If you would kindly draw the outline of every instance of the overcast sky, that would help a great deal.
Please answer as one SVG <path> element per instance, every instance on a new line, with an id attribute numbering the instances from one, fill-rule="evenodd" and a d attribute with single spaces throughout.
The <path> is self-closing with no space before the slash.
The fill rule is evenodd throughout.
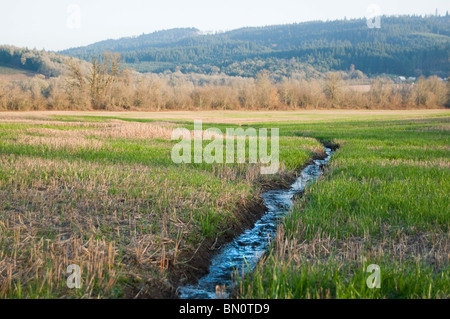
<path id="1" fill-rule="evenodd" d="M 318 20 L 333 20 L 337 19 L 365 17 L 370 6 L 375 4 L 382 14 L 434 14 L 436 9 L 443 15 L 449 8 L 450 0 L 427 0 L 423 1 L 411 0 L 380 0 L 376 1 L 356 0 L 337 1 L 333 0 L 229 0 L 225 1 L 207 0 L 162 0 L 158 1 L 130 0 L 124 1 L 108 0 L 0 0 L 0 44 L 9 44 L 23 47 L 53 50 L 59 50 L 84 45 L 111 38 L 138 35 L 164 29 L 179 27 L 195 27 L 203 31 L 216 31 L 229 30 L 246 26 L 260 26 Z"/>

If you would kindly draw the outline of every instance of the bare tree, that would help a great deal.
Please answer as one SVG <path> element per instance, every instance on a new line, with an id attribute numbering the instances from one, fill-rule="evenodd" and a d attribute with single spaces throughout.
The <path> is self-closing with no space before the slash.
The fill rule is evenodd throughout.
<path id="1" fill-rule="evenodd" d="M 448 77 L 447 80 L 447 99 L 445 105 L 446 108 L 450 108 L 450 77 Z M 448 10 L 447 12 L 447 17 L 448 15 Z"/>
<path id="2" fill-rule="evenodd" d="M 71 61 L 67 64 L 69 71 L 68 79 L 66 81 L 67 85 L 71 88 L 76 88 L 81 89 L 85 88 L 86 82 L 85 78 L 81 69 L 81 68 L 80 64 L 75 61 Z"/>
<path id="3" fill-rule="evenodd" d="M 68 101 L 70 108 L 89 108 L 89 101 L 87 89 L 87 80 L 85 75 L 83 72 L 81 64 L 78 60 L 73 59 L 67 62 L 66 65 L 68 70 L 67 75 L 65 79 L 64 86 L 65 91 L 67 95 Z"/>
<path id="4" fill-rule="evenodd" d="M 92 106 L 95 109 L 105 109 L 107 105 L 107 99 L 108 93 L 113 83 L 115 82 L 120 71 L 120 54 L 115 53 L 105 52 L 101 62 L 97 59 L 93 60 L 91 69 L 88 78 L 88 82 L 90 90 L 90 94 Z"/>
<path id="5" fill-rule="evenodd" d="M 338 73 L 335 72 L 331 72 L 327 74 L 325 81 L 324 92 L 327 97 L 331 102 L 331 103 L 334 108 L 339 102 L 340 92 L 340 83 L 341 79 Z"/>

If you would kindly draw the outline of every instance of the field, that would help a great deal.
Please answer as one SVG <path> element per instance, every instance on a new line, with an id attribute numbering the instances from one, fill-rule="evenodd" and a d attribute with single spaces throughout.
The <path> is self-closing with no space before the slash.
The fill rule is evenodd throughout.
<path id="1" fill-rule="evenodd" d="M 340 123 L 315 124 L 285 127 L 287 131 L 297 131 L 297 136 L 312 136 L 323 141 L 332 140 L 341 146 L 332 160 L 325 178 L 306 191 L 302 199 L 298 200 L 293 211 L 280 226 L 276 242 L 252 276 L 242 281 L 239 297 L 258 298 L 450 298 L 450 240 L 449 236 L 450 216 L 449 194 L 450 188 L 450 118 L 444 118 L 386 121 L 364 121 Z M 370 274 L 365 271 L 370 264 L 379 265 L 381 272 L 380 289 L 369 289 L 365 283 Z"/>
<path id="2" fill-rule="evenodd" d="M 21 69 L 10 66 L 2 65 L 0 63 L 0 81 L 4 80 L 5 81 L 19 81 L 28 79 L 35 75 L 37 75 L 38 74 L 34 72 Z"/>
<path id="3" fill-rule="evenodd" d="M 193 281 L 207 270 L 208 262 L 216 249 L 247 227 L 264 212 L 259 195 L 264 189 L 287 186 L 297 172 L 313 158 L 323 156 L 322 144 L 339 146 L 324 177 L 297 200 L 294 211 L 281 222 L 277 238 L 253 274 L 241 280 L 237 298 L 448 298 L 450 289 L 449 238 L 450 209 L 447 195 L 450 191 L 450 112 L 444 110 L 410 111 L 337 111 L 268 112 L 164 112 L 160 113 L 44 112 L 0 113 L 0 298 L 138 298 L 175 297 L 177 285 Z M 192 119 L 204 119 L 204 128 L 251 127 L 280 128 L 281 172 L 271 177 L 259 175 L 259 164 L 174 164 L 169 154 L 176 141 L 171 141 L 172 129 L 180 127 L 193 128 Z M 69 289 L 66 285 L 66 267 L 77 263 L 82 269 L 82 289 Z M 369 289 L 366 285 L 366 266 L 377 263 L 381 269 L 381 289 Z"/>

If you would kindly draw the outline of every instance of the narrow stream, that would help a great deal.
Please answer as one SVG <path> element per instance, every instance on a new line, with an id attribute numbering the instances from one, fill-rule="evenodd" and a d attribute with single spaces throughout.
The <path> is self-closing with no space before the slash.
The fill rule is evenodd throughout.
<path id="1" fill-rule="evenodd" d="M 325 148 L 327 156 L 324 160 L 314 160 L 314 164 L 311 164 L 301 171 L 300 175 L 289 189 L 268 191 L 262 194 L 267 210 L 260 220 L 257 221 L 252 229 L 247 230 L 221 249 L 217 255 L 213 258 L 209 269 L 209 273 L 200 279 L 197 284 L 184 286 L 179 288 L 179 297 L 182 299 L 216 299 L 216 285 L 225 285 L 227 288 L 224 296 L 227 298 L 232 288 L 233 282 L 232 275 L 236 272 L 240 274 L 252 271 L 261 257 L 268 249 L 270 241 L 275 237 L 279 220 L 282 217 L 291 209 L 294 195 L 304 191 L 308 184 L 316 179 L 323 174 L 322 168 L 329 160 L 332 154 L 332 149 Z"/>

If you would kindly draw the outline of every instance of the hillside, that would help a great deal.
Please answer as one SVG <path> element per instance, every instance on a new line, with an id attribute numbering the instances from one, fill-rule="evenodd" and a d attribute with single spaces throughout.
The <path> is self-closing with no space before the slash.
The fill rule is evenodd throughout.
<path id="1" fill-rule="evenodd" d="M 8 80 L 16 76 L 20 79 L 37 74 L 41 74 L 47 77 L 56 77 L 62 75 L 67 74 L 68 70 L 68 64 L 72 59 L 78 62 L 81 68 L 87 70 L 89 66 L 89 63 L 60 54 L 52 52 L 48 52 L 43 50 L 34 50 L 7 45 L 0 45 L 0 72 L 4 77 L 8 76 Z"/>
<path id="2" fill-rule="evenodd" d="M 447 77 L 450 72 L 450 16 L 423 17 L 417 16 L 381 17 L 381 29 L 368 29 L 365 19 L 344 20 L 324 22 L 312 22 L 284 25 L 244 28 L 213 35 L 203 35 L 196 29 L 175 29 L 146 34 L 135 37 L 104 41 L 87 46 L 65 50 L 61 53 L 90 61 L 104 51 L 120 52 L 127 65 L 141 72 L 149 72 L 180 71 L 184 73 L 223 73 L 236 76 L 253 76 L 263 69 L 269 70 L 276 76 L 290 76 L 297 74 L 307 77 L 315 76 L 320 72 L 335 70 L 349 70 L 352 64 L 366 74 L 375 75 L 384 73 L 409 76 L 432 75 Z"/>
<path id="3" fill-rule="evenodd" d="M 6 65 L 2 64 L 0 64 L 0 81 L 19 81 L 26 80 L 27 78 L 35 76 L 37 73 L 13 66 Z"/>

